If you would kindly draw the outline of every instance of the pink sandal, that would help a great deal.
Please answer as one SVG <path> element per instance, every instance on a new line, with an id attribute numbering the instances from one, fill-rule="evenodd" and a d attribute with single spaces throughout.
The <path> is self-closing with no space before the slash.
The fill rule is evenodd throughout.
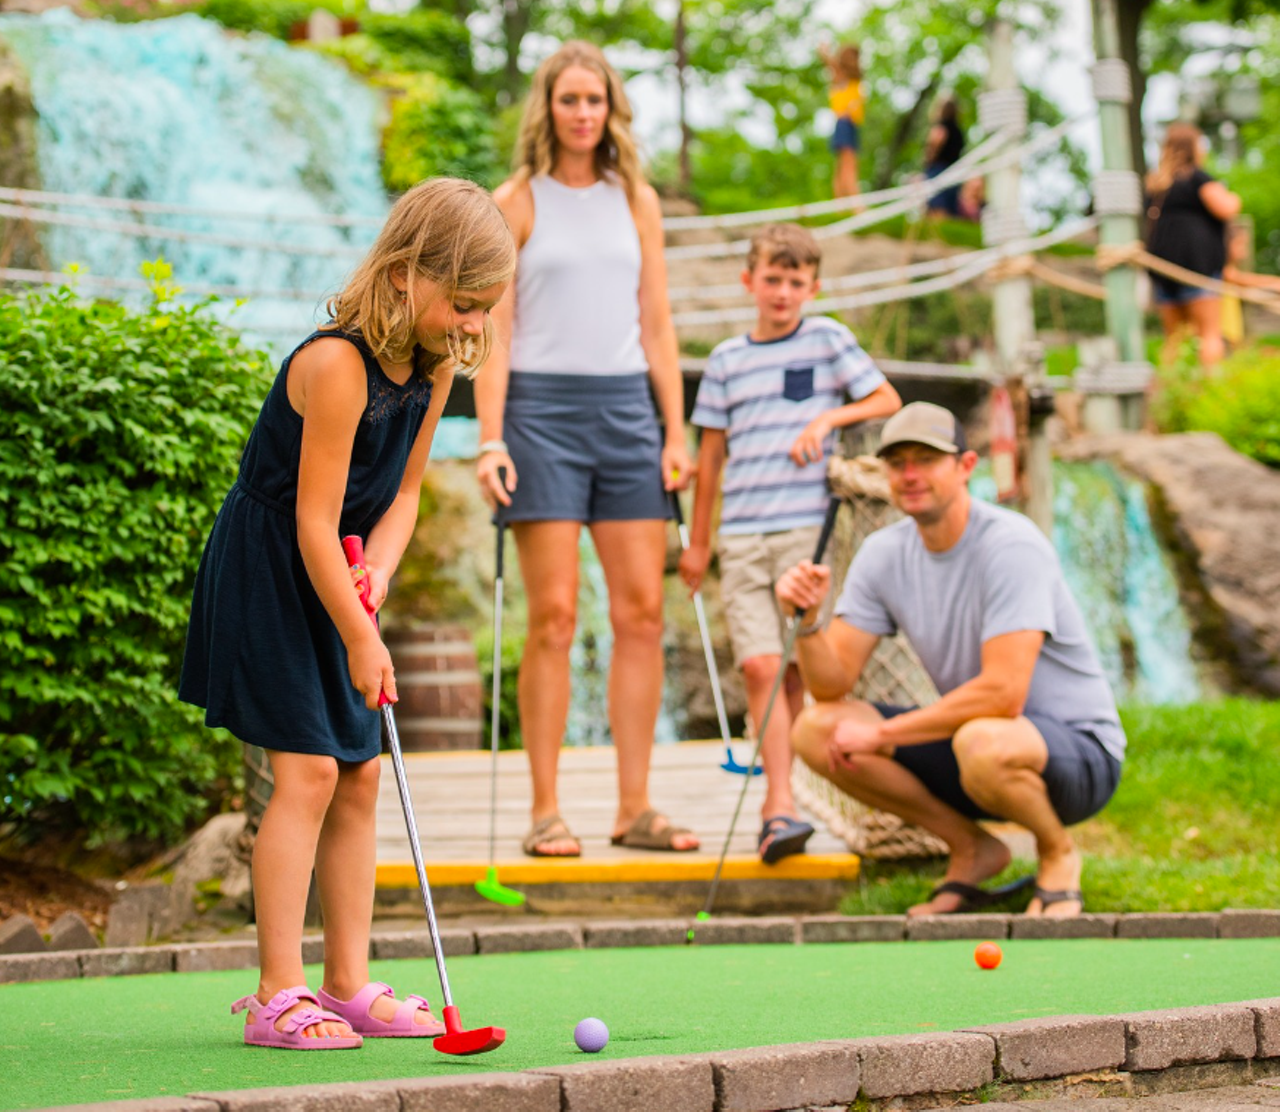
<path id="1" fill-rule="evenodd" d="M 253 995 L 245 996 L 231 1006 L 232 1015 L 247 1009 L 251 1017 L 244 1030 L 245 1045 L 302 1050 L 319 1050 L 360 1048 L 363 1041 L 360 1035 L 323 1037 L 305 1035 L 306 1031 L 324 1022 L 346 1022 L 343 1017 L 320 1009 L 320 1001 L 305 985 L 279 991 L 264 1005 Z M 303 1007 L 288 1016 L 283 1030 L 276 1029 L 275 1024 L 282 1014 L 299 1003 L 310 1003 L 316 1007 Z"/>
<path id="2" fill-rule="evenodd" d="M 343 1001 L 320 989 L 318 995 L 323 1006 L 335 1013 L 355 1031 L 364 1037 L 435 1037 L 446 1033 L 445 1025 L 432 1017 L 432 1022 L 420 1024 L 414 1021 L 418 1011 L 423 1010 L 430 1014 L 430 1007 L 426 999 L 417 995 L 410 995 L 400 1003 L 391 1021 L 383 1020 L 373 1015 L 371 1010 L 375 1001 L 382 997 L 396 995 L 389 986 L 380 982 L 370 982 L 349 1001 Z"/>

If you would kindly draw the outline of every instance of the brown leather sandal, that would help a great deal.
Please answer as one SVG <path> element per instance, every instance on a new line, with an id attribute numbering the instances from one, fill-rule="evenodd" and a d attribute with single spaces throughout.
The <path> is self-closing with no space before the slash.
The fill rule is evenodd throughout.
<path id="1" fill-rule="evenodd" d="M 690 829 L 669 824 L 655 831 L 654 827 L 657 822 L 665 817 L 654 808 L 642 813 L 623 834 L 611 836 L 611 845 L 629 848 L 674 852 L 694 852 L 701 846 L 677 847 L 673 844 L 674 837 L 693 833 Z"/>
<path id="2" fill-rule="evenodd" d="M 568 858 L 581 856 L 581 845 L 579 840 L 570 830 L 560 814 L 556 813 L 535 823 L 522 842 L 523 852 L 530 857 Z M 571 841 L 575 847 L 573 851 L 568 853 L 551 853 L 540 850 L 538 847 L 552 841 Z"/>

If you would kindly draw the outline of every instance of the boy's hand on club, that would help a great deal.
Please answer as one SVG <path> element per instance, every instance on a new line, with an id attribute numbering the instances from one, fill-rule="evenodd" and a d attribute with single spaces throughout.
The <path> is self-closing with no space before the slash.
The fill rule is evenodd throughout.
<path id="1" fill-rule="evenodd" d="M 661 456 L 661 465 L 665 491 L 681 491 L 687 489 L 694 473 L 694 466 L 683 440 L 672 440 L 664 445 Z"/>
<path id="2" fill-rule="evenodd" d="M 819 606 L 825 599 L 830 587 L 831 570 L 824 565 L 817 565 L 806 559 L 784 573 L 779 579 L 775 589 L 776 596 L 787 613 L 804 612 Z"/>
<path id="3" fill-rule="evenodd" d="M 801 468 L 823 459 L 823 445 L 831 430 L 824 415 L 820 416 L 809 423 L 794 443 L 789 454 L 793 462 Z"/>
<path id="4" fill-rule="evenodd" d="M 366 706 L 372 710 L 378 709 L 380 694 L 385 691 L 388 699 L 393 703 L 397 701 L 394 669 L 390 655 L 384 643 L 376 634 L 348 650 L 348 663 L 351 682 L 364 698 Z"/>
<path id="5" fill-rule="evenodd" d="M 711 557 L 710 546 L 706 544 L 691 543 L 687 549 L 683 551 L 678 562 L 678 573 L 692 593 L 698 591 L 705 576 Z"/>

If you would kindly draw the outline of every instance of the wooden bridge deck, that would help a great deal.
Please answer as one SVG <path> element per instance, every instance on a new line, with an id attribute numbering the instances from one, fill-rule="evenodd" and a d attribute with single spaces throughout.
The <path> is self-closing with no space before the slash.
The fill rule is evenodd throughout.
<path id="1" fill-rule="evenodd" d="M 612 747 L 565 748 L 560 761 L 561 811 L 582 842 L 583 857 L 567 861 L 524 857 L 519 845 L 529 826 L 530 788 L 524 752 L 499 753 L 495 857 L 501 882 L 524 891 L 537 910 L 571 910 L 583 904 L 612 906 L 621 912 L 643 906 L 651 913 L 695 911 L 705 897 L 744 779 L 720 769 L 724 747 L 717 741 L 659 745 L 654 748 L 650 786 L 653 803 L 679 824 L 691 827 L 703 841 L 699 851 L 678 854 L 615 848 L 609 840 L 616 804 L 616 767 Z M 489 860 L 490 753 L 484 751 L 406 754 L 405 762 L 428 874 L 437 903 L 458 910 L 486 906 L 470 887 L 484 876 Z M 759 862 L 755 848 L 764 777 L 753 777 L 749 786 L 722 876 L 723 909 L 831 908 L 858 873 L 859 860 L 812 816 L 816 831 L 806 852 L 769 867 Z M 378 885 L 382 902 L 404 897 L 417 886 L 390 758 L 385 758 L 378 810 Z M 747 761 L 750 751 L 739 744 L 738 758 Z"/>

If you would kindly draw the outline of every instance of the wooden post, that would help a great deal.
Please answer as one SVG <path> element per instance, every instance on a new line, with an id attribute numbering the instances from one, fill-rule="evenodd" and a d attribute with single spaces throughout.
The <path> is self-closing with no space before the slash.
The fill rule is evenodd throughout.
<path id="1" fill-rule="evenodd" d="M 1031 281 L 1027 275 L 1008 275 L 995 282 L 993 292 L 993 324 L 999 373 L 1014 387 L 1011 393 L 1029 399 L 1023 411 L 1027 420 L 1028 438 L 1020 454 L 1024 463 L 1023 502 L 1027 514 L 1047 534 L 1052 526 L 1052 477 L 1043 417 L 1029 401 L 1043 393 L 1043 361 L 1036 338 Z M 986 132 L 1005 128 L 1020 142 L 1026 131 L 1026 94 L 1018 85 L 1014 62 L 1013 25 L 1002 18 L 992 23 L 989 40 L 989 73 L 986 91 L 979 98 L 979 116 Z M 1025 238 L 1028 230 L 1021 209 L 1021 166 L 1016 162 L 992 172 L 987 178 L 987 204 L 982 217 L 984 245 L 992 246 Z"/>

